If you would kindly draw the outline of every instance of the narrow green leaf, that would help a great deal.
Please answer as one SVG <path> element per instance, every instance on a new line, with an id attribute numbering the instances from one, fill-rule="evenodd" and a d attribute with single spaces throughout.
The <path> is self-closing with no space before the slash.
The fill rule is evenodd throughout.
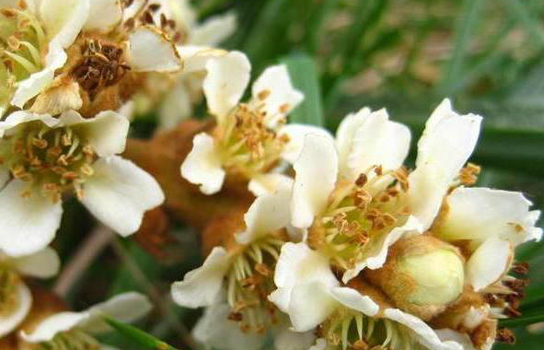
<path id="1" fill-rule="evenodd" d="M 133 341 L 135 345 L 138 345 L 150 350 L 177 350 L 177 349 L 164 342 L 145 332 L 135 327 L 116 320 L 112 318 L 105 317 L 105 321 L 120 334 Z"/>
<path id="2" fill-rule="evenodd" d="M 500 320 L 499 322 L 499 326 L 502 327 L 507 327 L 511 328 L 515 327 L 531 325 L 532 324 L 542 322 L 544 321 L 544 314 L 539 315 L 527 317 L 519 317 L 517 318 Z"/>
<path id="3" fill-rule="evenodd" d="M 293 85 L 304 94 L 304 100 L 290 115 L 290 121 L 294 123 L 299 123 L 320 126 L 324 126 L 324 120 L 321 91 L 319 83 L 319 78 L 317 68 L 313 59 L 309 56 L 305 54 L 297 54 L 285 58 L 281 60 L 288 68 Z"/>
<path id="4" fill-rule="evenodd" d="M 536 45 L 540 48 L 544 48 L 544 32 L 537 17 L 532 16 L 524 1 L 514 0 L 504 0 L 509 10 L 508 12 L 517 20 L 518 24 L 524 28 L 531 38 L 531 42 Z"/>
<path id="5" fill-rule="evenodd" d="M 445 94 L 450 94 L 453 88 L 453 87 L 462 76 L 461 72 L 471 36 L 478 21 L 481 17 L 479 16 L 485 0 L 465 0 L 464 4 L 463 13 L 458 16 L 458 22 L 456 30 L 456 37 L 454 49 L 451 57 L 445 70 L 444 78 L 441 84 L 441 88 Z"/>

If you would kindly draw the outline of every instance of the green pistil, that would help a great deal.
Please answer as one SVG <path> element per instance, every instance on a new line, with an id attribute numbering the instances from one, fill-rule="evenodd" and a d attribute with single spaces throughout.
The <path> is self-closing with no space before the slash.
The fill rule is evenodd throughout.
<path id="1" fill-rule="evenodd" d="M 56 335 L 51 341 L 39 343 L 33 350 L 98 350 L 103 349 L 99 342 L 89 335 L 82 331 L 77 329 L 72 330 L 67 332 L 63 332 Z"/>

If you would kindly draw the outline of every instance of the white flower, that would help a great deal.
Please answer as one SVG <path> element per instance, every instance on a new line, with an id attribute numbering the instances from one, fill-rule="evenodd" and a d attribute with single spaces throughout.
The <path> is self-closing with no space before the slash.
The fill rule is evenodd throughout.
<path id="1" fill-rule="evenodd" d="M 14 256 L 29 254 L 44 248 L 52 241 L 59 226 L 62 213 L 62 195 L 75 193 L 84 205 L 100 220 L 115 231 L 124 236 L 131 234 L 139 228 L 144 212 L 162 203 L 164 196 L 157 182 L 148 174 L 131 162 L 116 155 L 124 150 L 128 127 L 128 120 L 112 111 L 103 112 L 91 119 L 84 119 L 75 111 L 64 112 L 59 118 L 19 111 L 12 114 L 0 124 L 0 157 L 3 161 L 0 171 L 3 179 L 7 182 L 0 192 L 0 222 L 3 228 L 0 234 L 0 248 L 7 254 Z"/>
<path id="2" fill-rule="evenodd" d="M 328 134 L 314 127 L 294 126 L 282 126 L 288 113 L 302 101 L 303 95 L 292 87 L 286 67 L 282 65 L 267 68 L 252 86 L 252 97 L 248 103 L 240 103 L 240 99 L 246 89 L 250 76 L 250 65 L 245 55 L 238 52 L 231 52 L 225 55 L 217 57 L 206 56 L 202 61 L 205 66 L 207 73 L 203 86 L 209 110 L 216 120 L 217 125 L 212 134 L 202 133 L 195 136 L 192 149 L 181 168 L 182 176 L 190 182 L 199 185 L 202 192 L 206 194 L 213 194 L 220 191 L 227 173 L 245 180 L 257 180 L 259 176 L 268 172 L 282 159 L 291 160 L 300 152 L 301 140 L 306 133 Z M 260 187 L 254 184 L 252 188 Z"/>
<path id="3" fill-rule="evenodd" d="M 382 346 L 389 346 L 394 349 L 403 348 L 413 343 L 419 343 L 429 349 L 434 350 L 464 350 L 461 345 L 453 341 L 442 341 L 434 330 L 421 320 L 414 316 L 390 307 L 381 308 L 370 296 L 361 294 L 358 290 L 348 287 L 340 286 L 331 270 L 326 257 L 310 249 L 303 243 L 293 244 L 288 242 L 282 249 L 275 276 L 275 280 L 278 290 L 271 294 L 270 298 L 280 309 L 288 314 L 291 319 L 295 331 L 308 331 L 322 324 L 322 332 L 332 339 L 336 339 L 335 334 L 339 335 L 341 344 L 345 347 L 351 340 L 347 331 L 353 322 L 357 325 L 359 340 L 375 338 L 383 342 Z M 386 335 L 374 334 L 373 332 L 375 322 L 384 322 Z M 316 348 L 324 348 L 324 340 L 317 340 Z"/>
<path id="4" fill-rule="evenodd" d="M 258 330 L 269 325 L 268 318 L 274 317 L 274 313 L 268 314 L 270 309 L 267 300 L 261 296 L 269 294 L 272 290 L 272 272 L 279 253 L 279 248 L 285 243 L 280 231 L 287 226 L 290 220 L 288 205 L 290 192 L 280 192 L 273 194 L 266 194 L 257 198 L 250 207 L 244 217 L 246 229 L 236 235 L 235 240 L 237 244 L 229 245 L 229 250 L 223 247 L 215 247 L 207 258 L 202 266 L 186 274 L 183 280 L 173 284 L 171 290 L 174 301 L 179 305 L 193 308 L 212 305 L 226 300 L 232 314 L 239 314 L 242 329 L 247 323 L 248 329 Z M 257 320 L 251 319 L 255 314 L 260 315 Z M 247 283 L 254 283 L 253 288 L 248 288 Z M 246 314 L 248 309 L 251 314 L 249 319 Z"/>
<path id="5" fill-rule="evenodd" d="M 57 274 L 60 266 L 60 261 L 55 251 L 49 248 L 45 249 L 37 253 L 30 255 L 16 258 L 12 258 L 0 253 L 0 275 L 2 276 L 0 286 L 0 293 L 2 296 L 0 304 L 0 337 L 3 337 L 15 329 L 24 319 L 30 310 L 32 303 L 32 296 L 29 289 L 22 280 L 20 276 L 25 276 L 41 278 L 49 278 Z"/>
<path id="6" fill-rule="evenodd" d="M 93 47 L 87 54 L 91 56 L 102 49 L 102 41 L 112 43 L 105 36 L 114 31 L 121 33 L 118 52 L 126 54 L 113 58 L 108 53 L 100 52 L 101 56 L 111 60 L 123 58 L 127 62 L 116 62 L 129 65 L 132 71 L 154 71 L 167 72 L 179 70 L 182 64 L 171 40 L 165 37 L 163 32 L 155 27 L 138 23 L 127 32 L 121 24 L 123 19 L 123 10 L 120 0 L 70 0 L 66 1 L 52 0 L 24 0 L 3 6 L 0 16 L 7 24 L 0 33 L 1 41 L 10 44 L 0 49 L 12 68 L 8 70 L 6 65 L 0 66 L 0 76 L 3 81 L 0 90 L 0 115 L 4 114 L 10 106 L 22 108 L 30 101 L 50 88 L 59 88 L 54 81 L 56 71 L 75 59 L 67 55 L 72 45 L 80 45 L 93 41 Z M 79 109 L 83 102 L 79 94 L 77 85 L 70 83 L 58 90 L 53 89 L 49 94 L 37 98 L 32 107 L 35 112 L 57 114 L 71 108 Z M 83 59 L 81 64 L 76 64 L 68 76 L 75 76 L 83 89 L 87 89 L 91 83 L 82 81 L 87 63 Z M 82 33 L 94 32 L 94 39 L 81 38 Z M 126 46 L 126 51 L 121 46 Z"/>
<path id="7" fill-rule="evenodd" d="M 96 305 L 84 311 L 78 312 L 73 312 L 67 311 L 54 314 L 40 321 L 29 333 L 22 331 L 21 336 L 24 341 L 31 344 L 38 344 L 55 348 L 61 344 L 70 344 L 75 348 L 87 346 L 93 346 L 98 347 L 101 345 L 91 336 L 98 334 L 111 331 L 111 327 L 106 323 L 104 317 L 110 317 L 123 322 L 132 322 L 144 316 L 151 310 L 152 306 L 146 296 L 134 292 L 130 292 L 116 296 L 105 302 Z"/>

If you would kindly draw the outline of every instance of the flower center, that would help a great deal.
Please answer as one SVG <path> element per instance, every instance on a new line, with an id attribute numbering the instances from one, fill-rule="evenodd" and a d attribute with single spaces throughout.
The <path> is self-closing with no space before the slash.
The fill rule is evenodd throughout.
<path id="1" fill-rule="evenodd" d="M 361 313 L 342 307 L 337 310 L 329 319 L 319 326 L 318 331 L 320 337 L 324 337 L 331 348 L 331 349 L 376 350 L 394 350 L 401 349 L 421 350 L 426 349 L 414 341 L 410 330 L 403 326 L 393 321 L 382 318 L 376 318 L 368 317 Z"/>
<path id="2" fill-rule="evenodd" d="M 69 331 L 60 333 L 55 336 L 51 341 L 39 343 L 35 347 L 31 347 L 32 350 L 101 350 L 102 347 L 98 341 L 84 332 L 78 329 L 74 329 Z"/>
<path id="3" fill-rule="evenodd" d="M 69 127 L 53 128 L 48 127 L 39 122 L 32 122 L 26 124 L 12 135 L 5 136 L 0 143 L 0 163 L 4 163 L 10 170 L 13 177 L 28 183 L 32 187 L 36 187 L 55 202 L 61 199 L 62 194 L 74 190 L 78 197 L 83 196 L 82 183 L 95 172 L 91 166 L 96 159 L 96 155 L 91 145 L 85 142 L 85 138 L 79 136 L 77 130 Z M 31 193 L 26 190 L 23 194 L 27 196 Z"/>
<path id="4" fill-rule="evenodd" d="M 28 10 L 24 1 L 20 1 L 18 7 L 6 7 L 0 8 L 0 107 L 8 103 L 15 88 L 18 82 L 27 78 L 32 74 L 42 69 L 43 65 L 42 55 L 47 43 L 47 39 L 44 30 L 36 17 Z"/>
<path id="5" fill-rule="evenodd" d="M 102 88 L 108 87 L 114 85 L 122 79 L 125 74 L 130 68 L 123 60 L 123 49 L 116 45 L 104 42 L 94 39 L 86 39 L 81 46 L 81 53 L 82 57 L 79 62 L 73 69 L 71 73 L 79 84 L 81 88 L 88 92 L 92 100 Z"/>
<path id="6" fill-rule="evenodd" d="M 267 127 L 265 123 L 266 113 L 260 109 L 247 104 L 240 104 L 227 118 L 225 124 L 216 129 L 216 134 L 221 152 L 222 163 L 229 173 L 238 174 L 251 179 L 254 175 L 266 172 L 276 164 L 285 145 L 289 140 L 287 135 L 279 135 L 273 130 Z"/>
<path id="7" fill-rule="evenodd" d="M 232 309 L 229 319 L 240 322 L 241 329 L 246 332 L 252 331 L 263 332 L 272 324 L 276 322 L 276 308 L 268 299 L 268 295 L 274 291 L 273 272 L 279 256 L 280 247 L 286 242 L 276 237 L 268 237 L 245 247 L 234 259 L 227 275 L 228 302 Z"/>
<path id="8" fill-rule="evenodd" d="M 406 221 L 409 212 L 405 204 L 407 185 L 407 172 L 404 168 L 394 171 L 383 173 L 380 167 L 375 167 L 362 175 L 353 183 L 338 183 L 336 188 L 329 198 L 329 203 L 323 214 L 317 217 L 309 231 L 308 241 L 311 247 L 322 251 L 329 255 L 333 264 L 342 269 L 352 269 L 356 263 L 363 260 L 374 246 L 379 243 L 381 237 Z M 383 185 L 384 181 L 388 181 L 391 177 L 396 180 L 390 185 Z"/>
<path id="9" fill-rule="evenodd" d="M 0 318 L 12 314 L 19 306 L 20 301 L 18 294 L 18 286 L 20 285 L 21 281 L 20 277 L 9 268 L 0 266 Z"/>

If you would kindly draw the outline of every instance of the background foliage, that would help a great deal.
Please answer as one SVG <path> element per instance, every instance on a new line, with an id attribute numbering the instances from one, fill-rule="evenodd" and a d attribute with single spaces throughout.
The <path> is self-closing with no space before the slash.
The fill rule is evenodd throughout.
<path id="1" fill-rule="evenodd" d="M 239 23 L 238 31 L 224 44 L 225 48 L 245 51 L 251 59 L 254 79 L 268 64 L 287 63 L 295 85 L 305 93 L 307 100 L 291 115 L 294 121 L 322 125 L 334 130 L 343 116 L 364 106 L 375 109 L 387 107 L 392 119 L 409 124 L 416 140 L 429 113 L 443 97 L 451 97 L 458 111 L 479 113 L 485 117 L 483 133 L 472 161 L 484 167 L 479 185 L 525 192 L 542 211 L 544 204 L 544 0 L 468 0 L 458 1 L 436 0 L 201 0 L 194 3 L 201 19 L 228 11 L 236 11 Z M 159 305 L 153 316 L 139 327 L 181 349 L 196 348 L 188 333 L 200 312 L 175 307 L 168 297 L 170 283 L 201 263 L 197 235 L 180 223 L 176 223 L 175 241 L 170 244 L 167 258 L 157 260 L 132 241 L 117 241 L 102 253 L 69 292 L 69 299 L 76 308 L 82 308 L 113 294 L 128 290 L 139 290 L 149 295 Z M 544 314 L 544 242 L 521 246 L 518 257 L 531 263 L 531 281 L 523 307 L 524 317 L 539 321 Z M 92 223 L 83 210 L 72 202 L 66 208 L 72 212 L 64 217 L 63 229 L 80 235 L 62 234 L 57 247 L 68 261 L 90 234 Z M 496 349 L 542 349 L 544 331 L 537 333 L 535 324 L 529 332 L 526 321 L 513 324 L 519 340 L 517 346 L 497 346 Z M 156 124 L 155 115 L 149 115 L 134 121 L 133 135 L 140 137 L 151 134 Z M 126 343 L 121 332 L 104 340 L 123 348 L 134 348 L 134 343 Z M 202 106 L 200 115 L 206 115 Z"/>

